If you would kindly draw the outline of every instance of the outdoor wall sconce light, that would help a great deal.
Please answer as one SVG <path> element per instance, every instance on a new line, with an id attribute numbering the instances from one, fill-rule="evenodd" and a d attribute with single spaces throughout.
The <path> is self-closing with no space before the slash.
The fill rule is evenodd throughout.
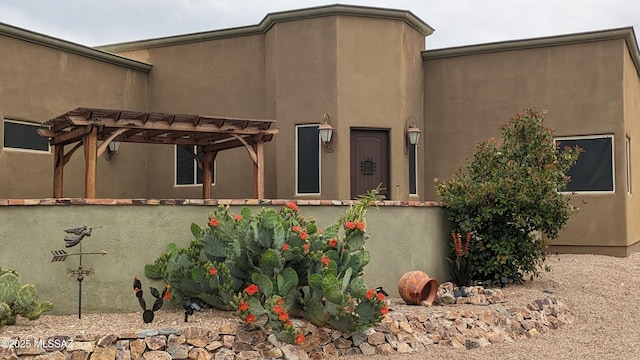
<path id="1" fill-rule="evenodd" d="M 329 123 L 329 116 L 326 112 L 324 115 L 324 122 L 318 128 L 320 139 L 325 148 L 328 153 L 333 151 L 331 144 L 333 132 L 333 127 Z"/>
<path id="2" fill-rule="evenodd" d="M 120 142 L 116 141 L 111 141 L 108 145 L 107 152 L 105 156 L 106 160 L 108 161 L 110 160 L 118 153 L 120 145 Z"/>
<path id="3" fill-rule="evenodd" d="M 409 125 L 405 127 L 405 154 L 408 154 L 408 151 L 409 145 L 416 145 L 418 144 L 420 139 L 421 131 L 419 128 L 414 125 Z"/>

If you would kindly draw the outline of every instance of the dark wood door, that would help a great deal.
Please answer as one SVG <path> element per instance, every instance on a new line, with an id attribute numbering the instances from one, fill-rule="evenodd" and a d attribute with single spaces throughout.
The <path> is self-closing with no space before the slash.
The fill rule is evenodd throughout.
<path id="1" fill-rule="evenodd" d="M 351 197 L 355 198 L 359 195 L 364 194 L 380 185 L 382 188 L 381 194 L 387 199 L 389 199 L 389 135 L 387 130 L 351 130 Z"/>

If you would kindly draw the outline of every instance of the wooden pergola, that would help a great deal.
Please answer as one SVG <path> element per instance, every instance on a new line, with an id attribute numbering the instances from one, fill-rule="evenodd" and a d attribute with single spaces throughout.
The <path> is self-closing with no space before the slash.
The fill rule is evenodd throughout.
<path id="1" fill-rule="evenodd" d="M 77 108 L 53 118 L 43 124 L 47 129 L 38 129 L 40 136 L 48 138 L 54 150 L 53 198 L 63 197 L 63 169 L 77 149 L 84 146 L 85 168 L 85 198 L 96 198 L 96 169 L 97 159 L 105 153 L 109 144 L 114 141 L 135 143 L 179 145 L 190 151 L 203 172 L 202 198 L 206 199 L 211 198 L 212 166 L 218 152 L 239 147 L 245 147 L 254 165 L 255 198 L 264 198 L 264 143 L 270 141 L 279 130 L 270 128 L 276 121 L 181 114 L 87 108 Z M 194 145 L 204 155 L 202 159 L 193 153 Z M 65 146 L 74 144 L 66 153 Z"/>

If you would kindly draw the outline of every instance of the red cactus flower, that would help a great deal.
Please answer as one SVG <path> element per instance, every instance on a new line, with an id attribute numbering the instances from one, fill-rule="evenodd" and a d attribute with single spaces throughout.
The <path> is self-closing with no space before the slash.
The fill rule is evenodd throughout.
<path id="1" fill-rule="evenodd" d="M 365 224 L 361 222 L 356 222 L 356 226 L 359 230 L 363 231 L 365 227 Z"/>
<path id="2" fill-rule="evenodd" d="M 329 246 L 335 248 L 337 247 L 338 243 L 336 238 L 331 238 L 333 239 L 329 240 Z"/>
<path id="3" fill-rule="evenodd" d="M 310 244 L 308 243 L 306 243 L 303 245 L 304 253 L 308 253 L 309 252 Z"/>
<path id="4" fill-rule="evenodd" d="M 165 301 L 169 301 L 171 297 L 170 286 L 168 283 L 166 286 L 165 284 L 166 290 L 166 291 L 163 297 L 163 298 Z"/>
<path id="5" fill-rule="evenodd" d="M 297 212 L 298 211 L 298 207 L 297 204 L 296 204 L 292 202 L 287 202 L 286 206 L 293 210 Z"/>
<path id="6" fill-rule="evenodd" d="M 210 220 L 209 225 L 212 227 L 214 227 L 218 226 L 219 222 L 217 219 L 214 218 Z"/>
<path id="7" fill-rule="evenodd" d="M 366 296 L 365 294 L 366 299 L 370 300 L 373 299 L 373 298 L 375 294 L 375 290 L 373 289 L 369 289 L 366 294 Z"/>
<path id="8" fill-rule="evenodd" d="M 292 231 L 297 233 L 299 231 L 299 227 L 295 225 L 291 227 Z"/>
<path id="9" fill-rule="evenodd" d="M 317 234 L 321 235 L 323 232 L 323 230 L 321 229 L 317 229 Z"/>
<path id="10" fill-rule="evenodd" d="M 353 222 L 350 221 L 345 223 L 345 227 L 350 230 L 354 230 L 356 228 L 356 224 Z"/>
<path id="11" fill-rule="evenodd" d="M 306 241 L 307 240 L 309 236 L 306 231 L 301 231 L 299 234 L 300 239 L 304 241 Z"/>
<path id="12" fill-rule="evenodd" d="M 279 305 L 275 305 L 273 309 L 273 311 L 275 314 L 279 314 L 282 313 L 283 310 L 281 306 Z"/>
<path id="13" fill-rule="evenodd" d="M 381 293 L 377 293 L 377 298 L 379 301 L 383 301 L 385 299 L 385 295 Z"/>
<path id="14" fill-rule="evenodd" d="M 278 306 L 279 305 L 282 305 L 283 303 L 283 299 L 281 298 L 277 298 L 276 302 Z"/>
<path id="15" fill-rule="evenodd" d="M 297 334 L 296 339 L 295 337 L 295 342 L 296 344 L 300 344 L 304 342 L 305 341 L 305 337 L 301 334 Z"/>
<path id="16" fill-rule="evenodd" d="M 245 301 L 243 301 L 239 304 L 238 309 L 240 312 L 245 311 L 249 309 L 249 304 Z"/>
<path id="17" fill-rule="evenodd" d="M 235 220 L 238 221 L 242 220 L 243 218 L 243 216 L 239 214 L 235 215 Z"/>
<path id="18" fill-rule="evenodd" d="M 208 271 L 209 274 L 213 276 L 217 274 L 217 269 L 215 267 L 211 267 Z"/>
<path id="19" fill-rule="evenodd" d="M 257 285 L 255 284 L 251 284 L 245 288 L 245 292 L 250 296 L 254 295 L 259 289 Z"/>
<path id="20" fill-rule="evenodd" d="M 389 310 L 387 306 L 383 306 L 380 310 L 382 315 L 386 315 L 387 314 Z"/>
<path id="21" fill-rule="evenodd" d="M 286 323 L 289 319 L 289 316 L 287 312 L 282 311 L 282 312 L 279 313 L 279 318 L 282 322 Z"/>
<path id="22" fill-rule="evenodd" d="M 328 266 L 331 260 L 324 255 L 323 255 L 321 259 L 321 262 L 326 266 Z"/>
<path id="23" fill-rule="evenodd" d="M 248 324 L 249 322 L 249 324 L 253 323 L 255 319 L 255 315 L 251 314 L 248 314 L 246 320 Z"/>
<path id="24" fill-rule="evenodd" d="M 285 251 L 289 249 L 289 245 L 286 243 L 284 243 L 282 247 L 282 251 Z"/>

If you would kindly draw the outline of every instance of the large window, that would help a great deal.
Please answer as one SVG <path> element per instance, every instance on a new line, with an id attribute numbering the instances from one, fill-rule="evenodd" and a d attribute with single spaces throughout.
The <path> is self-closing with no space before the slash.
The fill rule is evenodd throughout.
<path id="1" fill-rule="evenodd" d="M 36 132 L 41 125 L 37 124 L 16 121 L 4 120 L 4 140 L 3 144 L 4 148 L 27 150 L 42 152 L 49 152 L 49 143 L 47 138 L 42 137 Z"/>
<path id="2" fill-rule="evenodd" d="M 409 170 L 409 195 L 417 195 L 417 144 L 408 144 Z"/>
<path id="3" fill-rule="evenodd" d="M 318 129 L 320 125 L 315 124 L 311 125 L 296 125 L 296 194 L 320 194 L 320 145 Z"/>
<path id="4" fill-rule="evenodd" d="M 175 181 L 176 185 L 197 185 L 203 183 L 203 171 L 197 166 L 197 162 L 192 155 L 195 150 L 195 146 L 191 153 L 182 147 L 175 145 L 175 170 L 176 176 Z M 215 183 L 215 160 L 212 165 L 212 183 Z M 203 159 L 204 155 L 203 153 L 198 153 L 198 158 Z"/>
<path id="5" fill-rule="evenodd" d="M 583 150 L 580 154 L 576 164 L 567 173 L 571 178 L 565 191 L 578 192 L 614 192 L 615 177 L 613 155 L 613 135 L 602 135 L 600 136 L 590 136 L 557 138 L 556 141 L 561 152 L 565 146 L 573 147 L 577 145 Z"/>

